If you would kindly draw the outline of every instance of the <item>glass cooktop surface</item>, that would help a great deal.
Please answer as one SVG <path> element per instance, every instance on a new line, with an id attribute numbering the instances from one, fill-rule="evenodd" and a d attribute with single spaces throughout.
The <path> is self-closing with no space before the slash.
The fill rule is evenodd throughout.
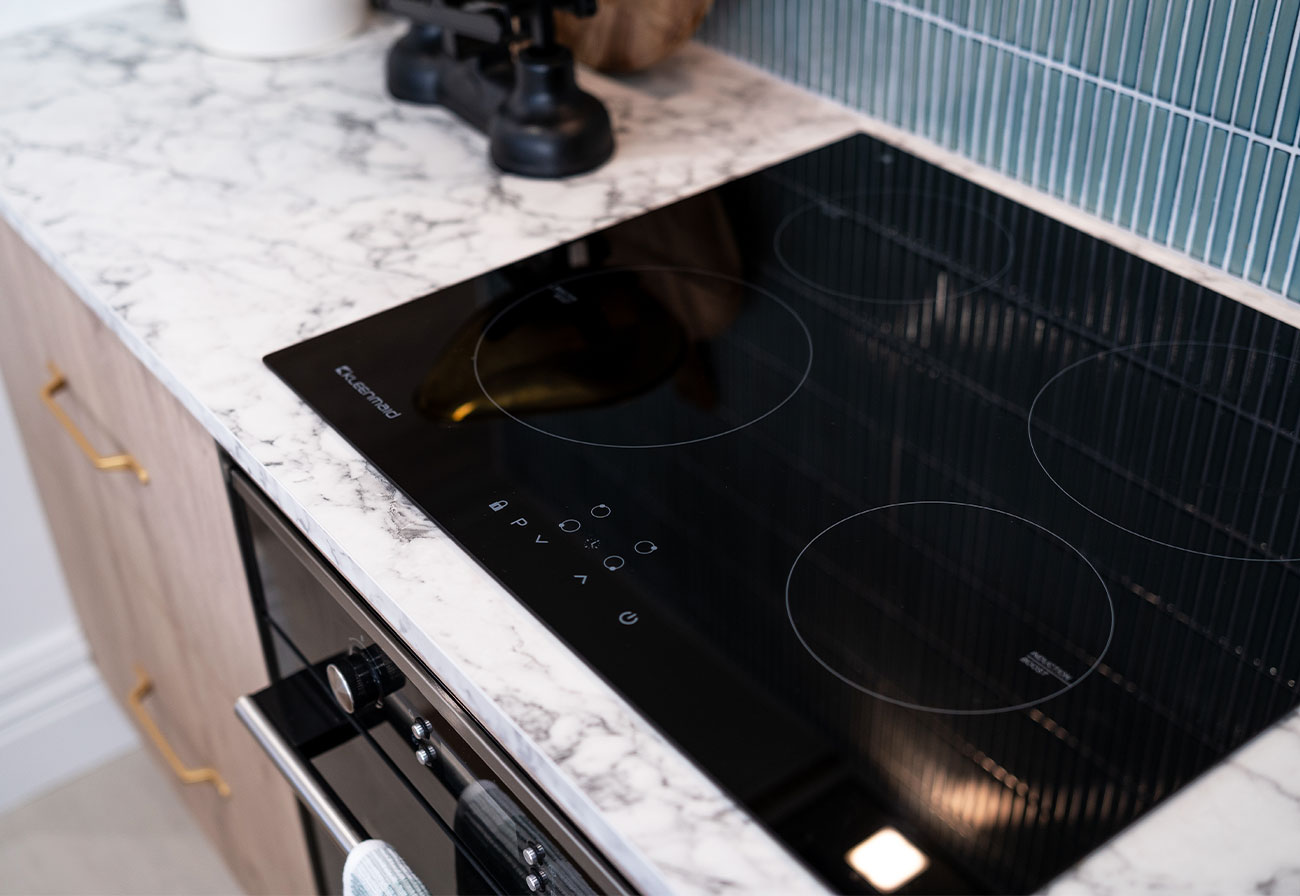
<path id="1" fill-rule="evenodd" d="M 266 363 L 519 599 L 834 889 L 853 892 L 1011 892 L 1037 889 L 1300 702 L 1300 665 L 1300 337 L 1294 329 L 865 136 L 854 137 L 269 355 Z"/>

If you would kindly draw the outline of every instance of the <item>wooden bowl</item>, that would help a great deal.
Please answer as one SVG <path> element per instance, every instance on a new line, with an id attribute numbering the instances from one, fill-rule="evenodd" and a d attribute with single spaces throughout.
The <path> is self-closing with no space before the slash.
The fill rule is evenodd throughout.
<path id="1" fill-rule="evenodd" d="M 600 71 L 622 73 L 640 71 L 662 60 L 689 40 L 711 7 L 713 0 L 601 0 L 596 15 L 588 18 L 578 18 L 562 12 L 556 14 L 558 40 L 571 49 L 578 60 Z"/>

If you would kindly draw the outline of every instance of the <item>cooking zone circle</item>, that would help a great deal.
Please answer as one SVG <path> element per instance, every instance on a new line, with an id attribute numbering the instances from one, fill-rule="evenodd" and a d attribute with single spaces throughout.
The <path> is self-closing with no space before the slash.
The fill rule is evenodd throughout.
<path id="1" fill-rule="evenodd" d="M 912 304 L 967 295 L 1003 278 L 1014 257 L 1014 238 L 1004 226 L 974 207 L 942 196 L 906 191 L 878 191 L 815 200 L 788 215 L 777 228 L 773 249 L 784 270 L 807 287 L 847 300 L 883 304 Z"/>
<path id="2" fill-rule="evenodd" d="M 1113 607 L 1106 585 L 1088 559 L 1063 539 L 1032 521 L 993 508 L 956 502 L 922 501 L 886 505 L 851 515 L 822 531 L 798 554 L 786 581 L 786 609 L 792 629 L 808 653 L 831 674 L 857 690 L 899 706 L 931 712 L 964 715 L 991 714 L 1028 708 L 1066 693 L 1093 671 L 1108 649 L 1114 625 Z"/>
<path id="3" fill-rule="evenodd" d="M 1300 364 L 1283 355 L 1236 345 L 1205 342 L 1159 342 L 1117 348 L 1083 358 L 1062 369 L 1043 385 L 1031 405 L 1026 429 L 1035 458 L 1052 482 L 1082 508 L 1124 531 L 1163 546 L 1216 558 L 1280 562 L 1300 559 L 1300 491 L 1296 472 L 1300 443 Z"/>
<path id="4" fill-rule="evenodd" d="M 501 413 L 538 432 L 570 442 L 603 448 L 662 448 L 704 441 L 743 429 L 777 410 L 801 388 L 811 368 L 813 349 L 809 331 L 800 316 L 781 299 L 759 287 L 722 273 L 666 267 L 621 267 L 569 277 L 532 292 L 504 308 L 484 326 L 473 355 L 474 375 L 484 395 Z"/>

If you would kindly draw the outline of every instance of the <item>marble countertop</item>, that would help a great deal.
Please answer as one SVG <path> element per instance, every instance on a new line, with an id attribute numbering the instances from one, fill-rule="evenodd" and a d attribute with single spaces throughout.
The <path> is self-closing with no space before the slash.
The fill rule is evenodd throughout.
<path id="1" fill-rule="evenodd" d="M 150 3 L 0 39 L 0 155 L 0 211 L 178 398 L 637 887 L 651 893 L 801 892 L 821 890 L 815 879 L 271 374 L 260 362 L 264 354 L 665 203 L 875 124 L 718 54 L 692 45 L 649 76 L 584 79 L 610 108 L 620 145 L 613 161 L 593 174 L 561 182 L 536 182 L 502 175 L 488 167 L 485 140 L 444 112 L 395 104 L 383 94 L 378 61 L 397 30 L 384 22 L 322 56 L 272 63 L 229 61 L 197 52 L 172 7 Z M 1233 892 L 1300 891 L 1300 721 L 1293 715 L 1054 883 L 1053 893 L 1094 893 L 1145 888 Z"/>

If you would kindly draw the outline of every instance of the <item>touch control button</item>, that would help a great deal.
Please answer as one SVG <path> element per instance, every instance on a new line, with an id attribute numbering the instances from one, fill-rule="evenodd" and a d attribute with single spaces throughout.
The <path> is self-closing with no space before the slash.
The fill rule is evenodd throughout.
<path id="1" fill-rule="evenodd" d="M 624 558 L 618 555 L 610 555 L 604 559 L 603 564 L 605 568 L 611 571 L 614 571 L 622 568 L 625 564 Z"/>
<path id="2" fill-rule="evenodd" d="M 612 509 L 608 505 L 601 503 L 591 508 L 590 513 L 594 518 L 601 519 L 608 517 L 612 513 Z"/>
<path id="3" fill-rule="evenodd" d="M 560 529 L 565 532 L 573 532 L 581 528 L 581 523 L 575 519 L 567 519 L 558 524 Z"/>
<path id="4" fill-rule="evenodd" d="M 649 554 L 658 550 L 658 546 L 654 542 L 647 540 L 643 540 L 637 542 L 634 546 L 634 550 L 639 554 Z"/>
<path id="5" fill-rule="evenodd" d="M 632 625 L 636 623 L 639 618 L 638 614 L 632 611 L 624 611 L 620 613 L 618 618 L 620 623 L 626 625 Z"/>

